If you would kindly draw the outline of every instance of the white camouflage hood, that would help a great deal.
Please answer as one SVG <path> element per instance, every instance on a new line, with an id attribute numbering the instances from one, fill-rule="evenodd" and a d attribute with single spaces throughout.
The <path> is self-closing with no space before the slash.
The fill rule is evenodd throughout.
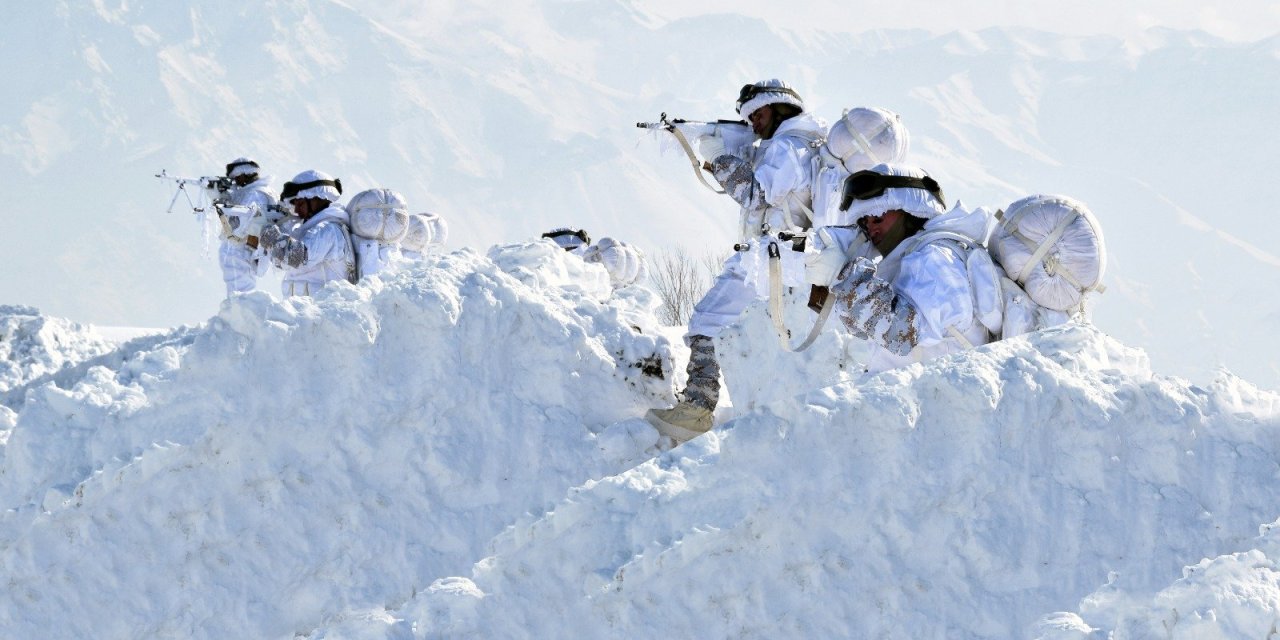
<path id="1" fill-rule="evenodd" d="M 890 210 L 901 210 L 920 218 L 931 220 L 947 212 L 944 202 L 925 189 L 909 187 L 896 187 L 887 189 L 880 196 L 865 200 L 853 200 L 847 212 L 848 219 L 855 221 L 868 216 L 878 216 Z M 882 163 L 869 169 L 882 175 L 921 178 L 927 177 L 927 173 L 921 169 L 903 165 L 893 165 Z"/>

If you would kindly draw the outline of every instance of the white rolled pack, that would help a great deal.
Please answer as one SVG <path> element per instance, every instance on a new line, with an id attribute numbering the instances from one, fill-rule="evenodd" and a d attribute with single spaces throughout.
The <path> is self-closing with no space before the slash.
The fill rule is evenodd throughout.
<path id="1" fill-rule="evenodd" d="M 360 192 L 353 197 L 347 206 L 352 230 L 356 235 L 372 239 L 385 244 L 396 244 L 404 237 L 408 229 L 409 215 L 406 202 L 400 194 L 390 189 L 376 188 Z"/>
<path id="2" fill-rule="evenodd" d="M 991 251 L 1010 277 L 1018 283 L 1037 304 L 1057 311 L 1072 312 L 1081 309 L 1086 293 L 1105 290 L 1101 282 L 1106 266 L 1106 250 L 1102 230 L 1095 217 L 1084 204 L 1067 196 L 1040 194 L 1026 197 L 1011 204 L 1005 212 L 996 214 L 999 221 L 988 244 Z"/>
<path id="3" fill-rule="evenodd" d="M 401 248 L 406 251 L 411 251 L 421 253 L 433 246 L 441 246 L 447 241 L 448 233 L 448 225 L 439 215 L 431 213 L 420 213 L 409 216 L 407 232 L 401 241 Z"/>

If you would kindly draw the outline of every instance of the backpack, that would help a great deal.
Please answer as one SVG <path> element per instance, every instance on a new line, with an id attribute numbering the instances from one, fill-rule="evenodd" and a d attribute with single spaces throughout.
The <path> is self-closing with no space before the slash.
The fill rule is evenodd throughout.
<path id="1" fill-rule="evenodd" d="M 1092 291 L 1104 292 L 1105 288 L 1101 283 L 1106 264 L 1105 242 L 1098 222 L 1085 205 L 1069 197 L 1058 195 L 1032 195 L 1014 202 L 1005 211 L 995 214 L 999 223 L 988 243 L 995 258 L 1036 303 L 1050 309 L 1073 314 L 1083 310 L 1085 296 Z"/>
<path id="2" fill-rule="evenodd" d="M 356 193 L 346 206 L 350 222 L 351 240 L 356 266 L 353 282 L 357 282 L 364 276 L 378 272 L 385 263 L 384 254 L 388 247 L 396 247 L 409 229 L 409 215 L 405 199 L 398 192 L 384 188 L 373 188 Z"/>
<path id="3" fill-rule="evenodd" d="M 1100 281 L 1105 269 L 1105 246 L 1098 222 L 1083 204 L 1064 196 L 1036 195 L 1019 200 L 995 215 L 998 224 L 986 246 L 954 232 L 934 231 L 921 233 L 915 248 L 943 239 L 957 242 L 963 251 L 977 318 L 995 339 L 1004 339 L 1061 324 L 1084 311 L 1085 298 L 1089 292 L 1106 290 Z M 953 327 L 949 332 L 967 346 L 972 346 Z"/>
<path id="4" fill-rule="evenodd" d="M 406 233 L 401 241 L 401 247 L 403 251 L 419 253 L 423 253 L 433 246 L 443 246 L 448 236 L 448 225 L 439 215 L 431 213 L 417 213 L 409 217 Z"/>

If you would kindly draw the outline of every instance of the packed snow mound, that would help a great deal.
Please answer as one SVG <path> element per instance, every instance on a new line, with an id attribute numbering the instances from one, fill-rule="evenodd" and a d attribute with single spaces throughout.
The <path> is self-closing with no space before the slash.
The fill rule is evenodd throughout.
<path id="1" fill-rule="evenodd" d="M 1280 397 L 1225 374 L 1207 388 L 1153 374 L 1146 356 L 1089 327 L 1072 324 L 772 403 L 624 473 L 578 486 L 546 514 L 521 518 L 492 542 L 490 553 L 463 576 L 442 577 L 400 609 L 346 613 L 333 636 L 322 630 L 312 638 L 563 637 L 755 637 L 966 638 L 1064 637 L 1104 622 L 1068 612 L 1101 586 L 1151 599 L 1178 577 L 1183 566 L 1242 548 L 1279 512 Z M 1268 615 L 1280 595 L 1269 577 L 1261 576 L 1261 603 L 1251 605 L 1256 616 Z M 1235 623 L 1203 614 L 1198 624 L 1229 632 Z M 1213 588 L 1206 585 L 1190 601 L 1209 602 Z"/>
<path id="2" fill-rule="evenodd" d="M 99 335 L 90 327 L 62 319 L 43 316 L 37 309 L 24 306 L 0 305 L 0 393 L 4 392 L 67 366 L 112 350 L 115 344 L 103 336 Z"/>
<path id="3" fill-rule="evenodd" d="M 353 286 L 335 282 L 314 298 L 273 299 L 262 292 L 235 297 L 209 323 L 128 359 L 118 368 L 92 366 L 81 377 L 28 388 L 0 468 L 0 570 L 9 582 L 0 601 L 0 625 L 6 637 L 119 638 L 282 638 L 312 631 L 327 612 L 397 605 L 428 585 L 431 577 L 464 573 L 501 529 L 526 512 L 543 513 L 571 487 L 630 468 L 658 438 L 638 417 L 651 405 L 672 402 L 671 345 L 657 331 L 655 295 L 641 288 L 610 291 L 605 271 L 542 241 L 495 248 L 488 258 L 468 249 Z"/>
<path id="4" fill-rule="evenodd" d="M 1041 626 L 1040 640 L 1085 640 L 1092 637 L 1105 637 L 1120 640 L 1167 638 L 1171 640 L 1199 640 L 1207 638 L 1273 638 L 1280 623 L 1280 521 L 1261 526 L 1261 534 L 1249 550 L 1206 559 L 1183 569 L 1181 577 L 1150 598 L 1122 591 L 1109 584 L 1082 600 L 1082 614 L 1062 612 L 1047 617 Z"/>

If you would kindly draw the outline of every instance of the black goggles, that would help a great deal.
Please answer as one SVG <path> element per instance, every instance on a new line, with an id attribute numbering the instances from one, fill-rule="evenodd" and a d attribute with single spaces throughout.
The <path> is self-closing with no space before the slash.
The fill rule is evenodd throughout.
<path id="1" fill-rule="evenodd" d="M 868 200 L 881 196 L 888 188 L 915 188 L 925 190 L 932 194 L 945 206 L 945 202 L 941 188 L 933 178 L 927 176 L 923 178 L 884 175 L 870 170 L 863 170 L 852 174 L 844 180 L 841 203 L 839 207 L 840 211 L 847 211 L 855 200 Z"/>
<path id="2" fill-rule="evenodd" d="M 261 167 L 254 161 L 249 160 L 245 161 L 235 162 L 226 165 L 225 170 L 226 171 L 224 175 L 229 176 L 235 168 L 243 166 L 252 166 L 255 170 L 253 173 L 258 173 L 255 171 Z"/>
<path id="3" fill-rule="evenodd" d="M 580 229 L 576 230 L 570 229 L 561 229 L 544 233 L 540 237 L 554 239 L 566 236 L 573 236 L 579 238 L 584 245 L 590 245 L 590 240 L 589 236 L 585 231 Z M 569 250 L 575 247 L 571 246 L 565 249 Z"/>
<path id="4" fill-rule="evenodd" d="M 285 182 L 281 193 L 280 200 L 285 201 L 292 199 L 299 193 L 304 190 L 320 186 L 334 186 L 340 195 L 342 192 L 342 187 L 339 179 L 331 180 L 318 180 L 302 183 Z"/>

